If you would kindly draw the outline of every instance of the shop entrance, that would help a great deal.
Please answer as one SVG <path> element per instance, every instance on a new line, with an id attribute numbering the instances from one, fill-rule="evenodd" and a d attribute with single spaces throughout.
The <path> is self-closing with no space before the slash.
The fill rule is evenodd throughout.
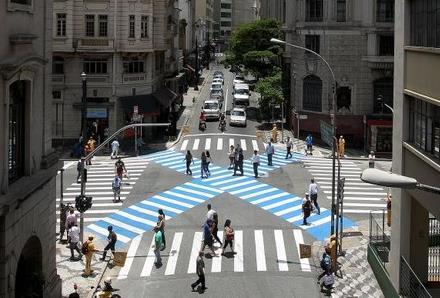
<path id="1" fill-rule="evenodd" d="M 31 236 L 26 243 L 22 251 L 18 263 L 15 284 L 15 298 L 30 297 L 34 297 L 36 298 L 43 297 L 44 276 L 42 270 L 42 250 L 41 243 L 38 237 L 34 236 Z"/>

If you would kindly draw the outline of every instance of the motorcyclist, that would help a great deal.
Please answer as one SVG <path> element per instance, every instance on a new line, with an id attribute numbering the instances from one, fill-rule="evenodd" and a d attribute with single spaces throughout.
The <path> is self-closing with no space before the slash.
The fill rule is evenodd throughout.
<path id="1" fill-rule="evenodd" d="M 221 129 L 223 126 L 223 129 L 226 125 L 225 117 L 224 113 L 221 113 L 219 119 L 219 127 L 217 128 Z"/>
<path id="2" fill-rule="evenodd" d="M 200 129 L 203 125 L 204 129 L 206 129 L 206 116 L 204 112 L 202 111 L 201 111 L 199 119 L 199 125 Z"/>

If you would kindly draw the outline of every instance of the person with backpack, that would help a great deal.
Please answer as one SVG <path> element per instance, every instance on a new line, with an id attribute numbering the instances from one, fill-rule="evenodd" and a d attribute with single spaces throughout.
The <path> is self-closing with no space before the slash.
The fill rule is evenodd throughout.
<path id="1" fill-rule="evenodd" d="M 121 178 L 117 175 L 116 174 L 112 182 L 112 188 L 114 197 L 113 202 L 115 203 L 121 200 L 120 195 L 122 182 Z M 115 198 L 118 197 L 118 199 Z"/>
<path id="2" fill-rule="evenodd" d="M 225 221 L 224 228 L 224 244 L 222 250 L 221 255 L 225 256 L 224 252 L 226 248 L 228 245 L 229 243 L 232 253 L 234 254 L 233 242 L 234 240 L 234 231 L 232 227 L 231 226 L 231 221 L 232 220 L 228 219 Z"/>
<path id="3" fill-rule="evenodd" d="M 99 251 L 95 249 L 95 246 L 93 242 L 94 237 L 93 235 L 89 235 L 87 240 L 82 244 L 81 252 L 84 256 L 85 254 L 86 260 L 85 267 L 83 276 L 85 277 L 89 276 L 94 272 L 91 268 L 91 263 L 94 253 Z"/>
<path id="4" fill-rule="evenodd" d="M 237 148 L 235 154 L 234 160 L 235 159 L 234 173 L 233 176 L 234 176 L 238 175 L 236 174 L 237 170 L 240 170 L 240 176 L 243 176 L 243 162 L 244 158 L 242 148 Z"/>
<path id="5" fill-rule="evenodd" d="M 332 264 L 331 251 L 329 247 L 327 246 L 325 247 L 325 251 L 323 254 L 320 262 L 320 266 L 323 271 L 318 277 L 318 280 L 322 280 L 320 279 L 329 271 L 331 271 Z"/>
<path id="6" fill-rule="evenodd" d="M 212 229 L 212 234 L 216 242 L 220 243 L 220 247 L 221 246 L 223 245 L 221 240 L 219 238 L 217 234 L 218 232 L 218 214 L 216 212 L 213 214 Z"/>
<path id="7" fill-rule="evenodd" d="M 326 271 L 325 274 L 319 281 L 321 289 L 321 292 L 323 292 L 325 288 L 325 291 L 328 296 L 329 295 L 331 294 L 331 290 L 333 289 L 334 281 L 334 277 L 331 271 Z"/>
<path id="8" fill-rule="evenodd" d="M 311 213 L 312 205 L 309 197 L 309 193 L 305 193 L 305 197 L 303 200 L 302 205 L 303 221 L 303 225 L 308 225 L 307 220 Z"/>
<path id="9" fill-rule="evenodd" d="M 212 226 L 213 223 L 211 219 L 207 219 L 204 225 L 203 226 L 203 240 L 201 249 L 202 253 L 207 245 L 208 246 L 212 252 L 212 253 L 215 257 L 215 252 L 213 247 L 213 243 Z"/>
<path id="10" fill-rule="evenodd" d="M 209 176 L 211 175 L 209 168 L 209 166 L 212 161 L 212 159 L 209 151 L 206 151 L 206 166 L 205 171 L 208 177 Z"/>
<path id="11" fill-rule="evenodd" d="M 113 228 L 112 226 L 108 226 L 108 231 L 109 233 L 107 238 L 108 242 L 108 243 L 105 247 L 103 253 L 102 258 L 99 259 L 102 261 L 104 261 L 106 257 L 107 252 L 110 248 L 110 251 L 111 249 L 113 256 L 115 252 L 115 245 L 117 241 L 117 236 L 115 232 L 114 233 Z"/>
<path id="12" fill-rule="evenodd" d="M 191 163 L 195 164 L 194 163 L 194 161 L 191 153 L 190 150 L 187 150 L 187 152 L 185 156 L 184 160 L 186 163 L 186 175 L 192 175 L 192 172 L 190 168 Z"/>
<path id="13" fill-rule="evenodd" d="M 207 166 L 207 157 L 205 152 L 202 152 L 201 155 L 201 178 L 207 178 L 208 176 L 208 174 L 206 170 Z"/>
<path id="14" fill-rule="evenodd" d="M 112 151 L 110 158 L 113 159 L 113 157 L 117 158 L 119 153 L 119 149 L 120 145 L 117 139 L 116 139 L 111 143 Z"/>
<path id="15" fill-rule="evenodd" d="M 196 261 L 196 272 L 198 276 L 198 280 L 192 284 L 191 283 L 191 288 L 193 292 L 195 291 L 195 287 L 201 284 L 201 292 L 203 292 L 207 289 L 205 283 L 205 266 L 203 258 L 204 252 L 202 251 L 200 251 Z"/>
<path id="16" fill-rule="evenodd" d="M 162 209 L 159 209 L 158 214 L 159 212 L 157 224 L 156 226 L 158 227 L 162 234 L 162 246 L 160 250 L 162 251 L 165 250 L 166 246 L 165 233 L 164 234 L 165 222 L 165 215 Z"/>

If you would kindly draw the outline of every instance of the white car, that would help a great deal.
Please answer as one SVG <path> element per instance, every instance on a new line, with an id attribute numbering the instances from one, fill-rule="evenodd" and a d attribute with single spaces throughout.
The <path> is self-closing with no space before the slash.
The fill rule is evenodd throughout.
<path id="1" fill-rule="evenodd" d="M 238 125 L 246 127 L 247 123 L 246 116 L 246 112 L 244 108 L 235 108 L 231 111 L 230 116 L 230 126 L 237 125 L 238 127 Z"/>
<path id="2" fill-rule="evenodd" d="M 202 109 L 207 119 L 214 119 L 218 120 L 220 115 L 220 104 L 218 100 L 206 100 L 203 105 L 203 107 Z"/>
<path id="3" fill-rule="evenodd" d="M 233 85 L 239 84 L 243 84 L 245 79 L 244 78 L 242 75 L 236 75 L 233 81 Z"/>
<path id="4" fill-rule="evenodd" d="M 211 91 L 215 91 L 224 89 L 223 88 L 223 85 L 220 83 L 212 83 L 211 87 Z"/>
<path id="5" fill-rule="evenodd" d="M 224 85 L 224 80 L 221 78 L 214 78 L 212 82 L 212 84 L 216 83 L 220 83 L 220 84 Z"/>

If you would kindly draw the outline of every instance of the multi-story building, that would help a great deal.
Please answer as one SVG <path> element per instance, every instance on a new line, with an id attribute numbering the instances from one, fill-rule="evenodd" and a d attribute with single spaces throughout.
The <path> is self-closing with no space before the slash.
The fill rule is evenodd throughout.
<path id="1" fill-rule="evenodd" d="M 241 0 L 239 1 L 232 1 L 232 17 L 231 24 L 232 30 L 238 26 L 245 23 L 251 23 L 259 19 L 260 15 L 260 0 Z"/>
<path id="2" fill-rule="evenodd" d="M 394 0 L 355 1 L 337 0 L 332 1 L 316 0 L 286 1 L 284 33 L 287 42 L 308 48 L 318 53 L 327 60 L 335 75 L 336 84 L 337 135 L 343 134 L 348 147 L 362 148 L 380 153 L 391 153 L 392 127 L 391 111 L 383 103 L 392 106 L 393 98 Z M 312 133 L 316 136 L 331 142 L 327 136 L 331 122 L 330 115 L 332 104 L 334 82 L 324 63 L 314 55 L 286 46 L 284 61 L 287 71 L 287 79 L 290 83 L 289 97 L 286 103 L 289 112 L 293 109 L 301 116 L 299 128 L 302 134 Z M 293 124 L 298 131 L 296 119 Z"/>
<path id="3" fill-rule="evenodd" d="M 395 26 L 394 121 L 393 142 L 393 172 L 415 178 L 423 184 L 440 187 L 440 87 L 438 80 L 440 73 L 440 23 L 436 20 L 440 19 L 440 1 L 416 0 L 396 1 Z M 425 297 L 423 287 L 417 282 L 416 277 L 426 286 L 432 297 L 440 297 L 439 283 L 440 279 L 439 266 L 440 262 L 438 237 L 439 233 L 440 203 L 440 194 L 403 189 L 393 189 L 390 262 L 387 267 L 391 281 L 397 293 L 407 297 L 411 295 L 415 297 Z M 416 276 L 411 275 L 410 267 Z"/>
<path id="4" fill-rule="evenodd" d="M 232 0 L 221 0 L 220 11 L 220 20 L 219 18 L 220 26 L 220 40 L 221 40 L 223 44 L 227 43 L 232 31 Z M 224 46 L 222 50 L 226 49 L 225 48 Z"/>
<path id="5" fill-rule="evenodd" d="M 131 121 L 135 106 L 144 117 L 143 122 L 154 122 L 166 120 L 169 111 L 182 89 L 176 76 L 179 64 L 178 45 L 178 10 L 173 1 L 161 0 L 111 1 L 76 0 L 66 0 L 53 2 L 53 29 L 51 33 L 53 38 L 53 72 L 52 76 L 54 120 L 52 124 L 55 142 L 76 140 L 80 132 L 81 111 L 83 107 L 81 73 L 85 72 L 87 76 L 87 122 L 99 140 L 104 138 L 104 133 L 108 126 L 110 133 Z"/>
<path id="6" fill-rule="evenodd" d="M 51 144 L 51 104 L 50 99 L 51 51 L 51 21 L 52 1 L 18 0 L 2 1 L 0 12 L 2 27 L 0 31 L 0 99 L 1 105 L 0 122 L 3 123 L 0 132 L 0 161 L 1 165 L 0 180 L 0 297 L 61 297 L 61 281 L 56 271 L 56 252 L 55 179 L 57 168 L 57 158 Z"/>
<path id="7" fill-rule="evenodd" d="M 196 34 L 198 45 L 201 45 L 203 47 L 210 43 L 213 36 L 214 28 L 214 0 L 196 0 L 195 16 L 196 28 Z"/>
<path id="8" fill-rule="evenodd" d="M 285 19 L 288 12 L 286 12 L 287 4 L 287 0 L 261 0 L 260 17 L 263 19 L 275 19 L 282 23 L 285 23 Z"/>

